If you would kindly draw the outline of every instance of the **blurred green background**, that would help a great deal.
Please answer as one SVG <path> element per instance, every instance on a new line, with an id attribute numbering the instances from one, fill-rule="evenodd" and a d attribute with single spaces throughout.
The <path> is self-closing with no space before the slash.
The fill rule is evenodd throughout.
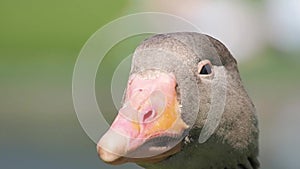
<path id="1" fill-rule="evenodd" d="M 299 32 L 300 16 L 297 12 L 300 3 L 294 0 L 284 1 L 280 0 L 274 1 L 262 0 L 253 2 L 245 1 L 218 1 L 208 5 L 209 1 L 196 1 L 190 0 L 186 2 L 176 1 L 169 3 L 156 0 L 149 2 L 129 0 L 119 1 L 89 1 L 67 0 L 39 1 L 35 0 L 21 1 L 0 0 L 0 168 L 10 169 L 55 168 L 138 168 L 133 163 L 120 166 L 109 166 L 100 161 L 97 156 L 95 143 L 89 139 L 78 122 L 72 101 L 72 74 L 76 59 L 83 45 L 92 34 L 101 27 L 113 20 L 126 14 L 145 11 L 158 11 L 171 13 L 185 18 L 195 23 L 207 33 L 214 36 L 224 42 L 238 60 L 241 75 L 246 87 L 256 106 L 259 114 L 261 131 L 260 142 L 261 149 L 260 156 L 262 167 L 267 169 L 300 168 L 300 149 L 298 145 L 300 141 L 298 133 L 300 126 L 299 104 L 300 98 L 300 57 Z M 124 40 L 115 46 L 107 55 L 102 63 L 101 70 L 102 75 L 97 76 L 96 89 L 99 100 L 99 105 L 105 105 L 103 109 L 109 122 L 116 113 L 110 98 L 110 77 L 114 69 L 124 57 L 133 52 L 138 43 L 148 35 L 141 35 Z M 245 16 L 232 13 L 232 9 L 242 12 L 246 11 L 245 17 L 249 20 L 242 17 L 235 18 L 230 16 Z M 206 13 L 216 10 L 226 18 L 217 19 L 218 15 Z M 232 32 L 233 27 L 243 32 Z M 253 50 L 238 50 L 251 48 Z M 247 44 L 250 40 L 255 43 Z M 291 18 L 285 14 L 290 13 Z M 222 28 L 219 24 L 225 24 Z"/>

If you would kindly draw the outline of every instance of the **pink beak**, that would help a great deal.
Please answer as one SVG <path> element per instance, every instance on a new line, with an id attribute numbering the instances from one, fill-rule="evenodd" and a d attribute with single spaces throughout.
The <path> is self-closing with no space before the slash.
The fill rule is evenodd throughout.
<path id="1" fill-rule="evenodd" d="M 100 158 L 104 161 L 111 164 L 119 164 L 127 162 L 159 161 L 181 150 L 177 143 L 169 146 L 164 140 L 165 146 L 156 146 L 153 142 L 165 136 L 171 137 L 180 136 L 188 127 L 181 118 L 179 104 L 177 100 L 176 85 L 176 80 L 173 74 L 152 71 L 144 74 L 134 74 L 130 77 L 128 85 L 124 104 L 108 131 L 104 135 L 100 140 L 97 147 Z"/>

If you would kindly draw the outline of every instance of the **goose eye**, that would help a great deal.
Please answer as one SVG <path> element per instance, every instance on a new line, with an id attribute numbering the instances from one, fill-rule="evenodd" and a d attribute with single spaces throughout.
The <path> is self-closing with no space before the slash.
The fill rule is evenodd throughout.
<path id="1" fill-rule="evenodd" d="M 208 64 L 203 65 L 199 73 L 200 74 L 202 74 L 207 75 L 212 73 L 211 66 L 211 65 L 207 63 Z"/>
<path id="2" fill-rule="evenodd" d="M 207 64 L 203 66 L 200 72 L 200 74 L 210 74 L 211 72 L 211 68 L 209 64 Z"/>
<path id="3" fill-rule="evenodd" d="M 201 75 L 205 75 L 203 76 L 208 75 L 212 75 L 213 73 L 213 68 L 211 62 L 208 60 L 203 60 L 199 62 L 198 65 L 198 74 Z"/>

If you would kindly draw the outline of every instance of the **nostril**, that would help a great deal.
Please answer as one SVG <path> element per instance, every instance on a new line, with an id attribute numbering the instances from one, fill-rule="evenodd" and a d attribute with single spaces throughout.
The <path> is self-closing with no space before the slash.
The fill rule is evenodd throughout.
<path id="1" fill-rule="evenodd" d="M 150 121 L 147 119 L 151 119 L 154 115 L 155 111 L 154 113 L 154 110 L 149 110 L 148 112 L 144 114 L 143 118 L 143 122 L 148 121 Z"/>

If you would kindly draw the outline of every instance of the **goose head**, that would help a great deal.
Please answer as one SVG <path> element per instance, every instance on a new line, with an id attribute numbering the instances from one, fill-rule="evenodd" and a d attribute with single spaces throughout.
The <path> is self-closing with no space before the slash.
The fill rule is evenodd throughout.
<path id="1" fill-rule="evenodd" d="M 143 41 L 134 52 L 130 74 L 126 90 L 123 99 L 123 105 L 108 131 L 103 136 L 97 145 L 98 154 L 103 161 L 110 164 L 120 164 L 128 162 L 134 162 L 146 168 L 161 169 L 177 169 L 186 167 L 190 169 L 211 168 L 258 168 L 259 164 L 257 160 L 258 152 L 258 132 L 256 111 L 252 102 L 242 84 L 236 61 L 225 46 L 217 40 L 207 35 L 188 32 L 161 34 L 155 35 Z"/>

